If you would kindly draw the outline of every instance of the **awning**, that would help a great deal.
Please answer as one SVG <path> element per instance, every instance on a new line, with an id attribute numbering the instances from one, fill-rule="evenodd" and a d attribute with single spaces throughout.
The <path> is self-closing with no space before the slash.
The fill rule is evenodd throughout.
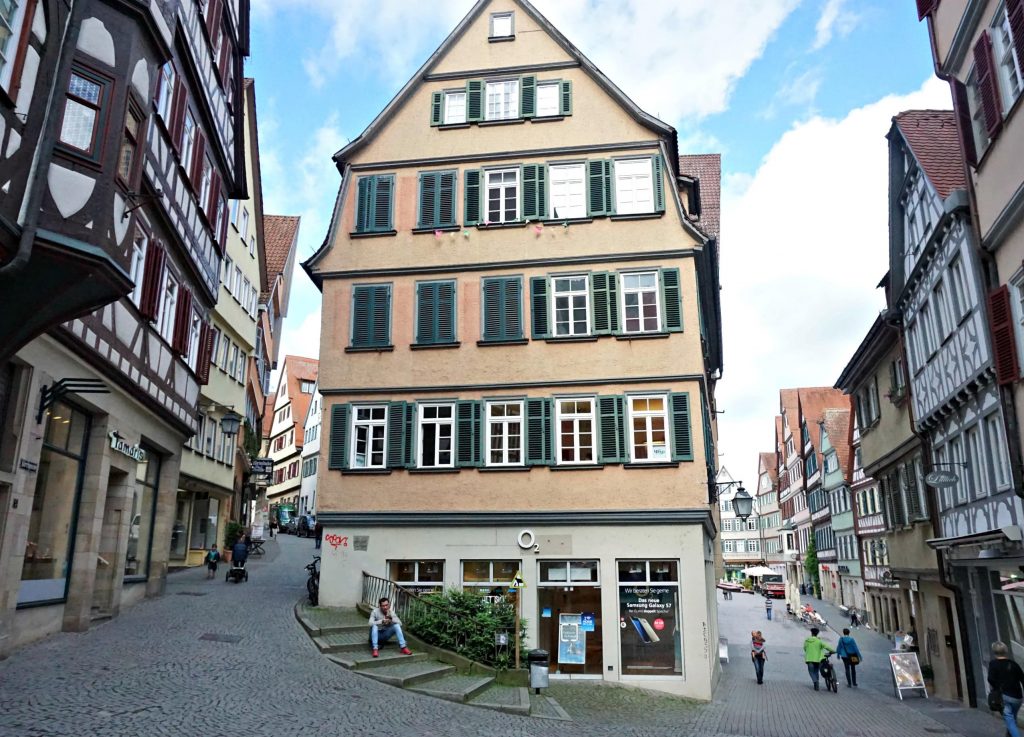
<path id="1" fill-rule="evenodd" d="M 744 575 L 758 577 L 768 575 L 776 575 L 777 572 L 765 566 L 754 566 L 752 567 L 746 568 L 741 571 Z"/>
<path id="2" fill-rule="evenodd" d="M 951 537 L 927 539 L 926 543 L 932 548 L 938 550 L 961 546 L 979 545 L 1002 542 L 1021 542 L 1024 536 L 1020 527 L 1015 525 L 1010 525 L 999 529 Z"/>

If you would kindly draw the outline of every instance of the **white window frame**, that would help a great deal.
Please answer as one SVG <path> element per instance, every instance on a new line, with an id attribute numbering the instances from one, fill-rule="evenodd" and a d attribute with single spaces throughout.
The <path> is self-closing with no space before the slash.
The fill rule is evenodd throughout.
<path id="1" fill-rule="evenodd" d="M 1012 480 L 1003 424 L 1000 413 L 996 411 L 984 417 L 984 422 L 992 464 L 995 485 L 997 489 L 1005 489 L 1011 486 Z"/>
<path id="2" fill-rule="evenodd" d="M 1024 76 L 1022 72 L 1021 60 L 1017 56 L 1012 33 L 1009 22 L 1007 9 L 1004 3 L 999 12 L 991 31 L 991 36 L 993 44 L 993 56 L 999 80 L 999 87 L 1002 95 L 1003 111 L 1009 111 L 1024 90 Z"/>
<path id="3" fill-rule="evenodd" d="M 734 553 L 734 540 L 722 540 L 723 549 L 723 553 Z"/>
<path id="4" fill-rule="evenodd" d="M 159 333 L 169 344 L 173 337 L 179 288 L 178 281 L 168 268 L 164 273 L 160 297 L 160 312 L 157 324 Z"/>
<path id="5" fill-rule="evenodd" d="M 243 207 L 241 214 L 241 222 L 240 231 L 243 242 L 248 238 L 249 222 L 250 218 L 249 213 L 247 208 Z"/>
<path id="6" fill-rule="evenodd" d="M 352 427 L 350 441 L 350 468 L 357 469 L 386 468 L 387 460 L 387 432 L 388 406 L 384 404 L 373 404 L 369 405 L 352 405 Z M 357 448 L 359 440 L 359 432 L 361 428 L 366 430 L 366 457 L 363 465 L 358 465 L 358 459 Z M 373 463 L 372 441 L 378 430 L 382 444 L 381 459 L 379 463 Z M 369 410 L 372 416 L 368 419 L 359 419 L 360 410 Z M 382 418 L 378 419 L 372 417 L 373 410 L 383 410 Z"/>
<path id="7" fill-rule="evenodd" d="M 554 117 L 561 114 L 560 96 L 561 90 L 561 82 L 557 81 L 538 82 L 536 86 L 536 117 Z"/>
<path id="8" fill-rule="evenodd" d="M 525 462 L 525 418 L 524 401 L 489 401 L 486 405 L 486 430 L 485 434 L 486 444 L 484 450 L 487 466 L 522 466 Z M 496 462 L 491 459 L 492 440 L 494 437 L 492 424 L 500 425 L 501 437 L 501 460 Z M 518 460 L 509 460 L 510 456 L 509 439 L 514 436 L 510 434 L 509 429 L 512 424 L 519 424 L 519 436 Z M 495 417 L 492 412 L 496 406 L 510 407 L 515 406 L 519 409 L 519 416 L 507 416 Z"/>
<path id="9" fill-rule="evenodd" d="M 158 88 L 156 105 L 158 113 L 165 122 L 169 125 L 171 112 L 173 104 L 174 91 L 177 74 L 172 60 L 168 60 L 160 69 L 159 74 Z"/>
<path id="10" fill-rule="evenodd" d="M 191 367 L 198 371 L 198 361 L 200 332 L 202 327 L 202 319 L 198 312 L 193 309 L 191 318 L 187 356 L 187 364 Z"/>
<path id="11" fill-rule="evenodd" d="M 192 161 L 194 153 L 195 136 L 198 129 L 197 123 L 194 116 L 190 110 L 186 110 L 183 120 L 181 151 L 180 152 L 180 164 L 184 168 L 186 175 L 191 176 L 192 166 Z"/>
<path id="12" fill-rule="evenodd" d="M 651 156 L 641 158 L 621 159 L 614 161 L 615 180 L 616 214 L 620 215 L 653 213 L 655 209 L 653 173 L 653 164 Z M 649 201 L 649 206 L 645 206 L 636 193 L 646 191 Z M 634 194 L 630 199 L 624 199 L 624 195 L 628 191 Z M 627 183 L 633 185 L 627 189 Z"/>
<path id="13" fill-rule="evenodd" d="M 520 204 L 520 168 L 499 168 L 485 170 L 485 198 L 484 205 L 486 223 L 506 223 L 518 221 Z M 493 188 L 499 190 L 500 220 L 490 220 L 490 195 Z M 514 188 L 515 193 L 514 202 L 514 210 L 511 217 L 507 217 L 508 214 L 503 206 L 510 187 Z M 504 176 L 510 173 L 514 175 L 514 181 L 510 184 L 501 182 L 492 186 L 491 181 L 491 176 L 498 175 Z"/>
<path id="14" fill-rule="evenodd" d="M 514 11 L 502 12 L 492 13 L 490 16 L 489 33 L 491 38 L 504 38 L 513 37 L 515 34 L 514 15 Z M 507 20 L 508 24 L 508 33 L 498 33 L 498 30 L 505 30 L 498 28 L 498 22 L 502 23 Z"/>
<path id="15" fill-rule="evenodd" d="M 1016 346 L 1020 370 L 1024 373 L 1024 269 L 1016 273 L 1009 281 L 1009 287 L 1012 293 L 1011 304 L 1011 312 L 1013 317 Z"/>
<path id="16" fill-rule="evenodd" d="M 11 85 L 16 53 L 19 46 L 23 30 L 25 9 L 31 0 L 15 0 L 14 12 L 11 16 L 9 24 L 10 36 L 7 40 L 6 49 L 0 49 L 0 87 L 9 91 Z M 0 24 L 8 25 L 4 20 L 0 18 Z"/>
<path id="17" fill-rule="evenodd" d="M 586 184 L 585 164 L 577 164 L 550 164 L 548 168 L 548 177 L 550 185 L 549 206 L 548 217 L 563 220 L 587 217 Z"/>
<path id="18" fill-rule="evenodd" d="M 967 77 L 968 106 L 970 111 L 977 156 L 981 158 L 991 142 L 984 117 L 982 93 L 977 81 L 977 73 L 973 66 Z"/>
<path id="19" fill-rule="evenodd" d="M 444 97 L 443 100 L 444 104 L 443 119 L 443 124 L 463 124 L 467 122 L 467 102 L 465 90 L 452 90 L 443 92 Z"/>
<path id="20" fill-rule="evenodd" d="M 964 253 L 957 253 L 952 258 L 948 268 L 951 291 L 957 325 L 970 311 L 971 305 L 969 279 L 966 270 Z"/>
<path id="21" fill-rule="evenodd" d="M 455 461 L 455 406 L 451 403 L 425 403 L 417 406 L 417 453 L 416 464 L 418 468 L 453 468 Z M 425 463 L 423 441 L 425 437 L 424 427 L 428 425 L 434 427 L 434 439 L 435 443 L 434 456 L 431 463 Z M 441 429 L 447 425 L 449 445 L 447 451 L 441 451 L 439 441 Z M 426 417 L 427 410 L 447 410 L 450 414 L 446 417 L 440 417 L 438 412 L 434 417 Z M 439 460 L 443 452 L 447 452 L 449 459 L 448 463 L 443 463 Z"/>
<path id="22" fill-rule="evenodd" d="M 511 584 L 512 579 L 500 580 L 495 577 L 495 563 L 514 563 L 518 565 L 517 574 L 512 575 L 522 575 L 523 568 L 522 561 L 513 558 L 503 559 L 464 559 L 460 561 L 460 582 L 463 590 L 488 590 L 501 589 L 501 595 L 496 595 L 492 598 L 487 594 L 483 594 L 490 600 L 497 601 L 503 599 L 505 590 Z M 467 581 L 465 574 L 466 564 L 481 564 L 488 563 L 488 581 Z"/>
<path id="23" fill-rule="evenodd" d="M 596 401 L 594 397 L 554 397 L 555 407 L 556 461 L 557 465 L 591 465 L 597 463 L 597 450 L 596 446 L 597 432 L 597 422 L 595 410 Z M 563 450 L 567 449 L 563 442 L 563 435 L 562 426 L 563 422 L 571 423 L 571 432 L 566 434 L 572 434 L 572 445 L 570 449 L 575 460 L 563 460 Z M 581 433 L 580 423 L 589 420 L 590 424 L 590 460 L 582 458 L 582 451 L 587 448 L 580 439 Z M 575 411 L 567 412 L 563 410 L 562 402 L 572 402 L 577 404 Z M 589 413 L 579 411 L 578 404 L 588 402 L 590 407 Z"/>
<path id="24" fill-rule="evenodd" d="M 590 293 L 589 274 L 572 274 L 550 276 L 551 294 L 550 302 L 552 334 L 556 337 L 573 337 L 588 336 L 591 332 L 590 303 L 589 299 Z M 579 332 L 575 331 L 576 321 L 574 314 L 580 307 L 575 303 L 581 295 L 583 299 L 583 309 L 585 317 L 583 331 Z M 558 316 L 560 309 L 559 300 L 565 301 L 569 316 L 567 326 L 567 332 L 559 332 L 560 322 Z M 572 281 L 583 279 L 583 285 L 582 289 L 572 287 Z M 559 282 L 563 283 L 560 289 Z"/>
<path id="25" fill-rule="evenodd" d="M 484 105 L 485 120 L 489 121 L 508 120 L 513 120 L 520 117 L 519 104 L 519 79 L 488 80 L 485 85 Z M 497 110 L 492 113 L 492 101 L 496 103 Z"/>
<path id="26" fill-rule="evenodd" d="M 662 463 L 671 461 L 671 440 L 669 427 L 668 396 L 663 394 L 628 395 L 628 424 L 630 459 L 632 463 Z M 646 437 L 642 447 L 648 448 L 648 458 L 637 458 L 637 446 L 635 439 L 634 420 L 645 420 L 643 431 Z M 655 432 L 653 420 L 662 417 L 664 440 L 664 457 L 657 457 L 656 448 L 653 438 Z M 662 408 L 660 412 L 653 410 L 639 410 L 635 408 L 635 403 L 639 400 L 651 400 L 659 398 L 662 402 Z"/>
<path id="27" fill-rule="evenodd" d="M 621 299 L 620 309 L 622 332 L 628 334 L 661 333 L 662 317 L 659 273 L 655 271 L 637 271 L 620 273 L 620 283 Z M 643 315 L 643 293 L 653 292 L 657 319 L 657 323 L 655 329 L 644 329 L 644 323 L 645 319 Z M 638 294 L 638 310 L 639 330 L 628 329 L 627 305 L 627 294 Z M 646 275 L 654 277 L 654 287 L 627 286 L 627 280 L 631 277 L 641 277 Z"/>
<path id="28" fill-rule="evenodd" d="M 130 276 L 134 284 L 130 299 L 137 307 L 141 305 L 146 257 L 148 252 L 148 236 L 143 230 L 139 229 L 134 236 L 131 248 Z"/>

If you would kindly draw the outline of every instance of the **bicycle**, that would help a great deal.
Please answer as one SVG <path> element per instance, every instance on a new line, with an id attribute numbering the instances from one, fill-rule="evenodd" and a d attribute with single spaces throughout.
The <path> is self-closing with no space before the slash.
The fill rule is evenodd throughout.
<path id="1" fill-rule="evenodd" d="M 838 683 L 836 669 L 829 660 L 833 653 L 827 653 L 820 663 L 819 673 L 824 681 L 826 691 L 830 690 L 834 693 L 838 693 Z"/>
<path id="2" fill-rule="evenodd" d="M 320 572 L 318 567 L 321 557 L 315 555 L 313 561 L 305 567 L 309 574 L 307 581 L 307 591 L 309 602 L 312 606 L 317 606 L 319 597 L 319 584 Z"/>

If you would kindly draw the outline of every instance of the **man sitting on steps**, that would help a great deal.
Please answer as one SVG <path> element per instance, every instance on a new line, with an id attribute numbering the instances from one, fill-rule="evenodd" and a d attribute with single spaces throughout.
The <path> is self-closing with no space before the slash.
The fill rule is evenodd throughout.
<path id="1" fill-rule="evenodd" d="M 372 611 L 369 621 L 370 627 L 372 650 L 372 656 L 375 658 L 379 656 L 379 643 L 388 640 L 392 635 L 396 636 L 403 655 L 413 655 L 408 647 L 401 628 L 401 621 L 396 613 L 391 611 L 389 598 L 383 597 L 379 601 L 379 606 Z"/>

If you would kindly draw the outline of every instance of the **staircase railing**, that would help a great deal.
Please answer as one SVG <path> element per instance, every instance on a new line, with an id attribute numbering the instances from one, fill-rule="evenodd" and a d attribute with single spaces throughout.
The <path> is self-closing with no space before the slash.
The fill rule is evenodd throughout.
<path id="1" fill-rule="evenodd" d="M 444 623 L 445 643 L 430 643 L 456 650 L 465 644 L 466 638 L 471 629 L 471 625 L 464 614 L 450 607 L 427 601 L 414 592 L 390 580 L 375 576 L 363 571 L 362 602 L 371 608 L 377 607 L 380 598 L 388 598 L 392 608 L 403 622 L 407 622 L 411 632 L 416 632 L 416 622 L 429 616 Z"/>

